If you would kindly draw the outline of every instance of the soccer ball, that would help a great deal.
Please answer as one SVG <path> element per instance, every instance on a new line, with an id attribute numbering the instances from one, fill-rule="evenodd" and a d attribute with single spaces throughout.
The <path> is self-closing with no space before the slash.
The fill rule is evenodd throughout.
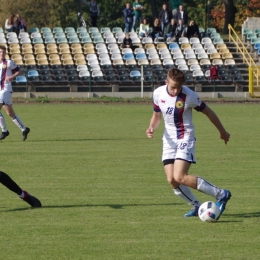
<path id="1" fill-rule="evenodd" d="M 204 222 L 213 222 L 217 221 L 220 215 L 220 210 L 218 206 L 213 202 L 211 201 L 206 201 L 208 202 L 204 202 L 199 208 L 198 213 L 199 218 Z"/>

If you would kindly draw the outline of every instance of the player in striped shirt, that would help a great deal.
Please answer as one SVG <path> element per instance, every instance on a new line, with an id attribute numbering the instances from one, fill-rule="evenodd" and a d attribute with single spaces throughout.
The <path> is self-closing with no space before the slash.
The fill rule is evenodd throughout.
<path id="1" fill-rule="evenodd" d="M 204 113 L 220 132 L 220 138 L 224 140 L 225 144 L 229 141 L 230 135 L 225 129 L 217 116 L 198 96 L 198 95 L 187 87 L 182 85 L 185 83 L 185 76 L 183 72 L 177 69 L 173 68 L 168 71 L 166 84 L 156 89 L 153 94 L 154 106 L 154 110 L 149 127 L 146 131 L 148 137 L 152 139 L 155 129 L 159 126 L 162 114 L 164 119 L 165 127 L 163 138 L 163 149 L 162 160 L 164 165 L 164 169 L 169 183 L 172 187 L 175 194 L 193 207 L 184 217 L 188 217 L 197 216 L 200 203 L 198 199 L 190 191 L 189 187 L 215 197 L 217 201 L 216 203 L 219 207 L 222 214 L 225 209 L 226 204 L 231 196 L 230 190 L 225 190 L 213 185 L 205 180 L 201 177 L 188 174 L 191 163 L 196 163 L 195 154 L 195 148 L 196 140 L 194 130 L 194 126 L 192 122 L 192 109 Z"/>
<path id="2" fill-rule="evenodd" d="M 11 96 L 13 91 L 11 81 L 16 78 L 19 74 L 19 67 L 11 60 L 7 60 L 5 59 L 6 51 L 6 47 L 4 46 L 0 46 L 0 126 L 2 130 L 2 135 L 1 133 L 0 140 L 6 139 L 5 138 L 9 135 L 9 131 L 7 130 L 4 117 L 1 112 L 3 106 L 7 114 L 11 117 L 14 124 L 18 126 L 21 129 L 23 137 L 23 141 L 27 140 L 27 136 L 30 131 L 30 129 L 23 125 L 22 121 L 14 111 L 12 105 Z"/>

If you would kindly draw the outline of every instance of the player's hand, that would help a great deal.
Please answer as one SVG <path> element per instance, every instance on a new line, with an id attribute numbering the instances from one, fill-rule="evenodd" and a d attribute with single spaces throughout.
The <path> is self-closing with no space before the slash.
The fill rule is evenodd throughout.
<path id="1" fill-rule="evenodd" d="M 10 77 L 6 77 L 5 82 L 7 83 L 11 82 L 12 78 Z"/>
<path id="2" fill-rule="evenodd" d="M 225 131 L 226 132 L 221 133 L 220 136 L 221 139 L 224 140 L 225 144 L 227 144 L 228 140 L 229 142 L 230 134 L 229 133 Z"/>
<path id="3" fill-rule="evenodd" d="M 153 127 L 149 127 L 146 131 L 147 137 L 149 138 L 153 138 L 153 135 L 154 131 Z"/>

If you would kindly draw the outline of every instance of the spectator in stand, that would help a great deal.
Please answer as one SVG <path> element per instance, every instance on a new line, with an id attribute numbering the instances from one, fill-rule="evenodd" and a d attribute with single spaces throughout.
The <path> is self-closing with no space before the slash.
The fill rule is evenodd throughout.
<path id="1" fill-rule="evenodd" d="M 131 8 L 130 4 L 128 3 L 127 2 L 126 7 L 123 12 L 124 14 L 125 31 L 127 33 L 131 32 L 133 27 L 133 22 L 134 12 Z"/>
<path id="2" fill-rule="evenodd" d="M 95 0 L 91 0 L 91 2 L 88 2 L 84 0 L 80 0 L 83 1 L 81 2 L 89 6 L 90 12 L 91 25 L 94 27 L 97 27 L 97 20 L 100 14 L 100 10 L 99 6 Z"/>
<path id="3" fill-rule="evenodd" d="M 182 0 L 171 0 L 170 3 L 171 1 L 172 13 L 172 18 L 174 18 L 177 22 L 176 15 L 178 11 L 179 6 L 182 5 Z"/>
<path id="4" fill-rule="evenodd" d="M 130 48 L 134 51 L 137 46 L 134 46 L 132 42 L 132 38 L 131 40 L 130 35 L 131 34 L 127 33 L 126 32 L 125 37 L 123 40 L 122 46 L 120 47 L 125 48 Z"/>
<path id="5" fill-rule="evenodd" d="M 186 34 L 186 28 L 183 23 L 183 20 L 179 19 L 178 24 L 176 30 L 176 35 L 175 33 L 176 39 L 177 43 L 178 42 L 180 37 L 184 37 Z"/>
<path id="6" fill-rule="evenodd" d="M 153 40 L 158 37 L 163 37 L 163 33 L 161 28 L 161 24 L 159 18 L 155 18 L 154 23 L 152 35 Z"/>
<path id="7" fill-rule="evenodd" d="M 16 30 L 17 35 L 19 35 L 20 32 L 26 32 L 27 30 L 25 19 L 24 21 L 19 14 L 16 14 L 17 20 L 16 25 L 17 23 Z"/>
<path id="8" fill-rule="evenodd" d="M 183 21 L 183 25 L 186 26 L 188 23 L 188 15 L 186 11 L 184 11 L 184 9 L 182 5 L 179 6 L 179 11 L 176 13 L 175 20 L 178 21 L 181 19 Z"/>
<path id="9" fill-rule="evenodd" d="M 170 21 L 171 17 L 171 15 L 167 8 L 167 5 L 165 4 L 163 4 L 162 9 L 159 14 L 159 17 L 161 25 L 162 32 L 164 32 L 165 27 L 166 28 Z"/>
<path id="10" fill-rule="evenodd" d="M 200 39 L 201 37 L 200 38 L 199 28 L 195 21 L 193 20 L 191 20 L 187 30 L 187 32 L 186 36 L 190 39 L 192 37 L 196 37 Z"/>
<path id="11" fill-rule="evenodd" d="M 133 28 L 136 26 L 136 27 L 140 26 L 140 25 L 142 21 L 142 16 L 143 4 L 138 1 L 140 0 L 135 0 L 135 2 L 133 4 L 134 15 L 133 20 Z M 136 21 L 138 21 L 138 25 L 137 26 L 136 23 Z"/>
<path id="12" fill-rule="evenodd" d="M 175 36 L 177 25 L 175 21 L 175 19 L 171 19 L 171 21 L 166 28 L 166 30 L 164 36 L 166 40 L 168 37 L 172 38 L 170 37 L 175 37 Z"/>
<path id="13" fill-rule="evenodd" d="M 5 31 L 8 32 L 15 32 L 16 30 L 16 23 L 17 19 L 15 14 L 11 14 L 7 20 L 6 18 L 5 27 Z"/>
<path id="14" fill-rule="evenodd" d="M 144 37 L 150 37 L 149 32 L 149 23 L 148 25 L 147 20 L 145 17 L 140 25 L 139 36 L 139 37 L 143 38 Z"/>

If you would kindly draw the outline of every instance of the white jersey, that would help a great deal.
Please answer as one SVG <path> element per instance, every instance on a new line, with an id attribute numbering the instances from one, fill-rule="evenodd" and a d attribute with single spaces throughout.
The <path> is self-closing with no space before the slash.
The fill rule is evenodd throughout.
<path id="1" fill-rule="evenodd" d="M 168 91 L 167 84 L 156 89 L 153 94 L 154 108 L 154 112 L 161 112 L 164 118 L 165 126 L 164 137 L 168 139 L 175 139 L 173 140 L 183 139 L 187 140 L 195 138 L 194 127 L 192 120 L 192 110 L 193 108 L 198 111 L 202 111 L 207 105 L 202 101 L 200 99 L 196 92 L 192 91 L 187 86 L 183 86 L 178 96 L 171 96 Z"/>
<path id="2" fill-rule="evenodd" d="M 6 77 L 12 76 L 15 72 L 19 71 L 19 67 L 13 62 L 15 61 L 9 60 L 4 59 L 0 65 L 0 84 L 1 88 L 0 91 L 8 91 L 12 92 L 12 86 L 11 82 L 5 82 Z"/>

